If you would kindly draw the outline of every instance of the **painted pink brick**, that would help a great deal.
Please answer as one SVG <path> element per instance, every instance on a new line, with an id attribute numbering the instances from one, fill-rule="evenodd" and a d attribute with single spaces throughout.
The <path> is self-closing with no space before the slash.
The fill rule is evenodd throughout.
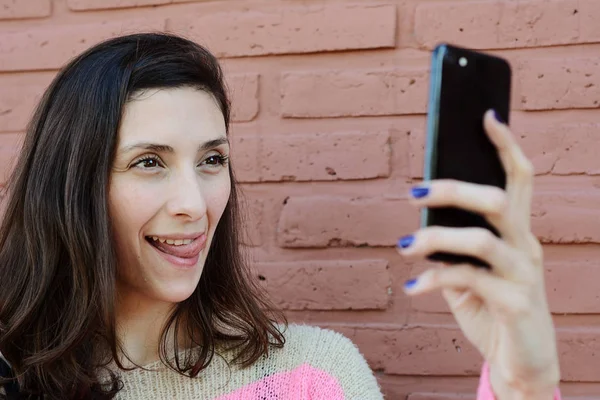
<path id="1" fill-rule="evenodd" d="M 382 310 L 388 307 L 390 298 L 389 291 L 391 280 L 387 260 L 348 260 L 322 261 L 315 260 L 311 261 L 285 262 L 263 262 L 256 265 L 256 273 L 272 299 L 278 307 L 288 310 L 358 310 L 377 309 Z"/>
<path id="2" fill-rule="evenodd" d="M 546 126 L 538 126 L 534 128 L 524 128 L 523 133 L 520 137 L 522 146 L 535 165 L 537 174 L 569 175 L 579 174 L 594 175 L 600 175 L 600 164 L 597 157 L 600 152 L 600 143 L 597 139 L 600 131 L 600 124 L 594 123 L 566 123 L 562 124 L 546 124 Z"/>
<path id="3" fill-rule="evenodd" d="M 0 35 L 0 71 L 37 70 L 59 68 L 72 58 L 91 46 L 101 41 L 118 35 L 140 31 L 164 29 L 164 21 L 147 19 L 125 20 L 112 20 L 110 21 L 82 24 L 51 26 L 40 28 L 32 28 Z"/>
<path id="4" fill-rule="evenodd" d="M 358 197 L 358 192 L 356 198 L 336 196 L 321 196 L 289 197 L 281 213 L 277 229 L 277 239 L 280 246 L 293 248 L 300 247 L 355 246 L 394 246 L 399 236 L 414 229 L 418 224 L 418 212 L 408 205 L 405 200 L 385 199 L 381 197 Z"/>
<path id="5" fill-rule="evenodd" d="M 578 0 L 578 13 L 580 20 L 580 36 L 582 42 L 596 42 L 600 41 L 600 26 L 597 22 L 600 15 L 600 2 L 593 0 Z"/>
<path id="6" fill-rule="evenodd" d="M 557 328 L 558 351 L 561 362 L 561 379 L 564 381 L 587 382 L 596 382 L 600 381 L 600 370 L 592 367 L 600 351 L 600 331 L 595 327 L 583 325 L 577 326 L 566 328 Z"/>
<path id="7" fill-rule="evenodd" d="M 22 146 L 24 138 L 24 135 L 20 133 L 2 133 L 0 136 L 0 184 L 3 184 L 7 182 L 18 158 L 18 154 Z"/>
<path id="8" fill-rule="evenodd" d="M 418 42 L 430 49 L 442 41 L 459 44 L 463 46 L 481 49 L 535 47 L 590 42 L 598 39 L 583 30 L 580 19 L 583 14 L 578 0 L 556 0 L 542 1 L 536 0 L 512 2 L 500 2 L 485 0 L 469 1 L 457 1 L 422 3 L 417 7 L 415 19 L 415 31 Z M 590 11 L 594 11 L 595 20 L 600 16 L 600 8 L 584 7 Z"/>
<path id="9" fill-rule="evenodd" d="M 534 196 L 532 208 L 532 230 L 543 243 L 600 243 L 600 229 L 598 229 L 598 206 L 600 202 L 600 189 L 594 186 L 588 186 L 583 182 L 581 186 L 576 184 L 560 187 L 558 181 L 551 188 L 541 188 Z M 563 178 L 560 182 L 567 182 Z"/>
<path id="10" fill-rule="evenodd" d="M 254 73 L 248 73 L 246 74 L 233 74 L 226 79 L 229 87 L 232 106 L 231 115 L 233 121 L 238 122 L 247 122 L 255 119 L 259 111 L 259 75 Z"/>
<path id="11" fill-rule="evenodd" d="M 600 108 L 600 86 L 597 79 L 600 74 L 600 57 L 565 57 L 525 59 L 521 62 L 518 69 L 518 77 L 521 87 L 520 106 L 525 110 L 567 109 L 574 108 Z"/>
<path id="12" fill-rule="evenodd" d="M 454 325 L 433 324 L 429 325 L 414 325 L 410 324 L 384 327 L 354 326 L 350 327 L 342 326 L 331 326 L 331 328 L 345 335 L 355 342 L 364 353 L 371 368 L 382 370 L 387 374 L 410 375 L 431 375 L 475 376 L 479 374 L 482 360 L 478 352 L 464 337 L 459 328 Z"/>
<path id="13" fill-rule="evenodd" d="M 345 117 L 394 115 L 424 113 L 426 109 L 427 98 L 428 76 L 426 69 L 398 68 L 396 69 L 359 70 L 332 70 L 301 72 L 287 72 L 282 75 L 281 94 L 281 112 L 283 117 L 296 118 Z"/>
<path id="14" fill-rule="evenodd" d="M 33 114 L 34 108 L 41 97 L 45 89 L 50 83 L 53 77 L 51 73 L 36 74 L 0 75 L 0 132 L 7 132 L 24 131 L 29 120 Z"/>
<path id="15" fill-rule="evenodd" d="M 261 164 L 261 181 L 321 181 L 376 178 L 389 176 L 390 170 L 390 159 L 391 153 L 389 144 L 390 134 L 386 131 L 380 132 L 340 132 L 316 134 L 281 134 L 274 138 L 268 137 L 263 137 L 262 151 L 259 160 Z"/>
<path id="16" fill-rule="evenodd" d="M 254 7 L 247 9 L 232 9 L 227 12 L 206 14 L 202 12 L 194 16 L 175 16 L 169 19 L 168 26 L 171 31 L 185 34 L 208 46 L 220 57 L 234 57 L 278 54 L 309 53 L 327 51 L 384 48 L 394 47 L 396 38 L 396 8 L 392 5 L 370 4 L 340 4 L 285 7 L 279 2 L 278 6 L 266 7 Z"/>
<path id="17" fill-rule="evenodd" d="M 233 127 L 230 137 L 231 145 L 231 158 L 233 169 L 238 180 L 242 182 L 256 182 L 260 181 L 260 170 L 259 159 L 261 148 L 261 137 L 254 135 L 239 135 Z"/>
<path id="18" fill-rule="evenodd" d="M 67 3 L 70 9 L 75 11 L 90 10 L 113 9 L 144 6 L 169 4 L 173 0 L 68 0 Z"/>
<path id="19" fill-rule="evenodd" d="M 243 245 L 250 247 L 259 247 L 263 245 L 263 240 L 262 231 L 263 227 L 264 205 L 263 201 L 259 199 L 243 197 L 241 201 L 241 212 L 244 223 L 241 241 Z"/>
<path id="20" fill-rule="evenodd" d="M 9 19 L 35 18 L 51 16 L 52 7 L 51 0 L 0 0 L 0 20 Z"/>
<path id="21" fill-rule="evenodd" d="M 283 134 L 262 137 L 255 135 L 237 135 L 233 128 L 232 139 L 232 158 L 238 179 L 243 182 L 315 181 L 371 179 L 389 176 L 391 151 L 389 142 L 390 138 L 388 131 L 368 132 L 339 132 L 308 134 Z"/>

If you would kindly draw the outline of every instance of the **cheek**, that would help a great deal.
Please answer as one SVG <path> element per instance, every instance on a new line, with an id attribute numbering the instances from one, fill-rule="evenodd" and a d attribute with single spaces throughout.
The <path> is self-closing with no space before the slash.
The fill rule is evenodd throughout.
<path id="1" fill-rule="evenodd" d="M 208 212 L 210 216 L 213 221 L 213 224 L 220 219 L 228 203 L 231 189 L 231 186 L 229 178 L 218 185 L 212 186 L 210 191 L 206 196 Z"/>
<path id="2" fill-rule="evenodd" d="M 155 204 L 158 198 L 157 193 L 148 193 L 148 190 L 142 190 L 132 182 L 123 181 L 125 182 L 116 182 L 111 188 L 109 195 L 109 210 L 115 233 L 115 237 L 119 240 L 129 236 L 127 233 L 137 231 L 151 218 L 155 211 L 156 206 Z"/>

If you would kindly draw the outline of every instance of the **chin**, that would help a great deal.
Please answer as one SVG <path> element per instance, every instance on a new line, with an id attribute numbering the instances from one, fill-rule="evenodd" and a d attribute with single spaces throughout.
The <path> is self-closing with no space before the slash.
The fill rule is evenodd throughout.
<path id="1" fill-rule="evenodd" d="M 192 282 L 188 280 L 187 282 L 182 282 L 177 284 L 173 284 L 166 287 L 157 288 L 156 292 L 156 297 L 165 302 L 174 303 L 179 303 L 184 301 L 188 299 L 193 293 L 197 287 L 197 283 L 192 284 Z"/>

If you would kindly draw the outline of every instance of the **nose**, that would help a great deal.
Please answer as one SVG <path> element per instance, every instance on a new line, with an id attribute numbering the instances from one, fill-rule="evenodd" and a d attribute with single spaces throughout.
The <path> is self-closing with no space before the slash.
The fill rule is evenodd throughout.
<path id="1" fill-rule="evenodd" d="M 188 171 L 186 170 L 172 175 L 173 179 L 169 188 L 170 193 L 169 200 L 166 205 L 168 213 L 173 216 L 179 218 L 183 218 L 190 221 L 195 221 L 203 218 L 207 211 L 206 202 L 198 176 L 194 170 Z"/>

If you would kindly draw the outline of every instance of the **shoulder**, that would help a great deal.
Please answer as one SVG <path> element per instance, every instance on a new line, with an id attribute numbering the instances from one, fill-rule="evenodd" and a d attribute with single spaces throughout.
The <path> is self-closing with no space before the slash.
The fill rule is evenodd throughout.
<path id="1" fill-rule="evenodd" d="M 377 382 L 365 358 L 361 353 L 359 349 L 349 338 L 335 331 L 312 326 L 290 324 L 286 329 L 282 329 L 286 341 L 284 347 L 277 352 L 279 361 L 291 366 L 296 366 L 304 369 L 303 376 L 312 375 L 317 383 L 329 382 L 339 387 L 344 399 L 383 399 Z"/>
<path id="2" fill-rule="evenodd" d="M 323 358 L 323 356 L 331 357 L 341 353 L 346 354 L 349 352 L 364 360 L 357 346 L 349 339 L 345 336 L 335 331 L 314 326 L 304 325 L 290 324 L 283 332 L 286 342 L 284 348 L 288 347 L 286 353 L 297 352 L 307 359 L 313 359 L 317 361 Z"/>

